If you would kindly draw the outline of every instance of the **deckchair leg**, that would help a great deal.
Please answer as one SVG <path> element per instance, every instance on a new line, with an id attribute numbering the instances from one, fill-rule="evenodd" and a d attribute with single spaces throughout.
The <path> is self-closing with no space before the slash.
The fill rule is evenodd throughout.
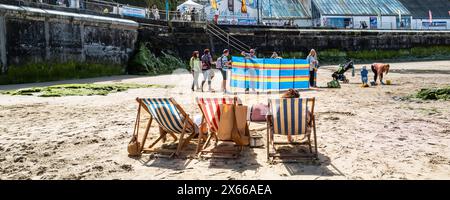
<path id="1" fill-rule="evenodd" d="M 198 154 L 200 150 L 202 145 L 201 142 L 203 138 L 203 132 L 201 131 L 199 131 L 198 142 L 196 152 L 196 154 Z"/>
<path id="2" fill-rule="evenodd" d="M 147 139 L 147 138 L 151 125 L 153 117 L 152 119 L 151 115 L 147 125 L 144 135 L 143 141 L 141 147 L 141 151 L 144 147 L 145 143 Z M 139 128 L 138 126 L 137 128 Z"/>
<path id="3" fill-rule="evenodd" d="M 184 123 L 182 132 L 180 136 L 179 142 L 176 152 L 172 155 L 177 156 L 178 156 L 184 141 L 183 142 L 185 132 L 186 132 L 187 121 L 185 120 L 184 119 Z"/>
<path id="4" fill-rule="evenodd" d="M 168 133 L 173 137 L 175 142 L 178 140 L 177 136 L 173 133 L 172 132 Z"/>
<path id="5" fill-rule="evenodd" d="M 150 149 L 155 145 L 162 139 L 166 136 L 167 133 L 165 133 L 163 134 L 148 147 L 148 149 Z"/>
<path id="6" fill-rule="evenodd" d="M 204 150 L 207 146 L 209 146 L 210 141 L 212 137 L 212 133 L 210 133 L 203 147 Z"/>
<path id="7" fill-rule="evenodd" d="M 315 156 L 317 160 L 318 158 L 317 142 L 316 129 L 315 117 L 313 114 L 313 126 L 314 140 L 315 146 L 314 144 L 315 148 Z"/>
<path id="8" fill-rule="evenodd" d="M 270 159 L 270 154 L 268 153 L 270 153 L 269 149 L 270 149 L 269 143 L 270 145 L 270 136 L 269 138 L 270 133 L 270 129 L 271 125 L 269 120 L 268 119 L 267 126 L 267 132 L 266 130 L 267 136 L 266 141 L 267 157 L 267 161 L 271 160 Z"/>
<path id="9" fill-rule="evenodd" d="M 306 136 L 308 137 L 308 142 L 309 150 L 311 154 L 313 153 L 312 150 L 311 137 L 310 135 Z"/>
<path id="10" fill-rule="evenodd" d="M 214 137 L 215 142 L 215 146 L 217 146 L 219 141 L 219 139 L 216 133 L 212 133 Z"/>

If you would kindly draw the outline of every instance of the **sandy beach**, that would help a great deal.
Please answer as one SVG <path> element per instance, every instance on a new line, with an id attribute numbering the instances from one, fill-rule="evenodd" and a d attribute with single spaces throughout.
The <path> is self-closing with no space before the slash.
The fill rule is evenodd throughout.
<path id="1" fill-rule="evenodd" d="M 412 94 L 423 88 L 448 86 L 450 82 L 450 61 L 432 61 L 426 62 L 392 63 L 390 72 L 385 79 L 392 80 L 393 84 L 361 89 L 359 71 L 362 65 L 357 63 L 356 77 L 351 77 L 351 72 L 346 74 L 350 79 L 350 84 L 343 84 L 341 89 L 318 88 L 314 90 L 301 92 L 301 97 L 316 97 L 317 132 L 319 156 L 319 161 L 315 163 L 277 163 L 273 165 L 266 162 L 266 148 L 246 148 L 240 158 L 234 160 L 212 159 L 177 159 L 155 158 L 145 155 L 139 158 L 131 158 L 127 156 L 127 145 L 131 137 L 137 109 L 136 97 L 174 97 L 191 116 L 200 115 L 200 110 L 193 100 L 200 96 L 222 96 L 222 93 L 209 93 L 191 92 L 190 87 L 192 76 L 182 71 L 173 74 L 152 77 L 140 76 L 122 76 L 44 83 L 0 86 L 0 90 L 4 90 L 65 83 L 105 83 L 118 82 L 169 85 L 175 85 L 172 89 L 156 88 L 134 89 L 105 96 L 41 97 L 33 96 L 16 96 L 0 95 L 0 179 L 209 179 L 398 179 L 450 179 L 450 101 L 435 101 L 401 100 L 402 97 Z M 241 94 L 239 96 L 247 106 L 261 102 L 267 102 L 267 98 L 280 96 L 276 94 L 269 95 Z M 338 66 L 322 66 L 318 73 L 318 86 L 325 86 Z M 250 128 L 253 133 L 265 136 L 266 130 L 257 130 L 261 125 L 252 123 Z M 213 87 L 219 90 L 221 78 L 217 72 Z M 152 137 L 159 136 L 155 122 L 150 131 Z M 369 80 L 373 79 L 373 73 L 369 72 Z"/>

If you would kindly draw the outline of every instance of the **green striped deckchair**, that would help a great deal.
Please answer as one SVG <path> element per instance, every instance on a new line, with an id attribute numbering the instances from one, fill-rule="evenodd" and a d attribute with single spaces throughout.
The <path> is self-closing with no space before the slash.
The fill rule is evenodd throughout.
<path id="1" fill-rule="evenodd" d="M 139 127 L 139 119 L 141 107 L 147 112 L 150 116 L 144 135 L 144 140 L 142 143 L 141 148 L 143 153 L 155 152 L 159 153 L 168 152 L 161 149 L 157 150 L 152 149 L 158 142 L 165 139 L 167 134 L 170 134 L 176 142 L 178 139 L 175 134 L 180 134 L 180 139 L 176 151 L 172 153 L 171 157 L 174 156 L 178 156 L 180 152 L 184 147 L 185 145 L 189 143 L 192 138 L 195 137 L 198 132 L 198 128 L 196 124 L 189 118 L 189 116 L 173 98 L 136 98 L 137 102 L 139 103 L 138 114 L 136 122 L 136 126 Z M 155 121 L 164 132 L 148 147 L 144 149 L 145 142 L 147 138 L 149 130 L 153 121 Z M 189 135 L 185 140 L 184 135 L 189 133 Z"/>
<path id="2" fill-rule="evenodd" d="M 317 158 L 317 142 L 314 112 L 315 98 L 288 98 L 284 99 L 269 99 L 269 114 L 267 118 L 267 159 L 278 157 L 279 158 L 285 157 L 294 158 L 301 158 L 306 156 L 304 154 L 294 153 L 290 154 L 286 153 L 278 153 L 275 145 L 302 145 L 306 143 L 294 142 L 292 139 L 293 136 L 304 136 L 308 138 L 306 142 L 309 147 L 310 155 L 306 155 L 308 157 L 313 157 Z M 274 134 L 286 136 L 288 138 L 288 142 L 279 142 L 274 140 Z M 314 136 L 314 146 L 315 150 L 313 154 L 312 148 L 311 135 L 307 131 L 307 127 L 312 127 Z M 312 117 L 308 125 L 307 118 L 308 114 Z"/>

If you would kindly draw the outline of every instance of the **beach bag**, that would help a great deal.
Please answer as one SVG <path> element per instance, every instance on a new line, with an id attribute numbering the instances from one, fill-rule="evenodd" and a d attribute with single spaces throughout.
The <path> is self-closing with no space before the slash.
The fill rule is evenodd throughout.
<path id="1" fill-rule="evenodd" d="M 132 138 L 131 139 L 127 147 L 128 155 L 132 157 L 141 155 L 141 144 L 138 140 L 139 125 L 140 115 L 141 106 L 139 106 L 138 109 L 135 125 Z"/>
<path id="2" fill-rule="evenodd" d="M 262 122 L 266 121 L 266 116 L 269 110 L 268 105 L 261 103 L 253 105 L 252 106 L 250 110 L 250 121 L 253 122 Z"/>
<path id="3" fill-rule="evenodd" d="M 234 104 L 224 104 L 220 105 L 221 116 L 220 117 L 217 136 L 218 136 L 219 140 L 226 141 L 232 140 L 232 134 L 235 118 L 234 110 L 233 108 Z"/>
<path id="4" fill-rule="evenodd" d="M 139 156 L 141 152 L 140 149 L 140 142 L 138 140 L 137 135 L 133 135 L 132 139 L 131 140 L 128 145 L 128 155 L 131 156 Z"/>
<path id="5" fill-rule="evenodd" d="M 232 140 L 237 144 L 241 146 L 248 146 L 250 143 L 250 133 L 247 121 L 247 115 L 248 107 L 246 106 L 234 105 L 235 111 L 235 121 L 232 133 Z"/>
<path id="6" fill-rule="evenodd" d="M 219 121 L 219 129 L 217 135 L 220 141 L 233 141 L 237 144 L 241 146 L 245 146 L 249 145 L 250 141 L 249 132 L 249 128 L 247 122 L 247 112 L 248 108 L 246 106 L 242 106 L 231 104 L 220 104 L 221 113 L 221 117 Z"/>
<path id="7" fill-rule="evenodd" d="M 341 88 L 341 87 L 338 81 L 337 80 L 333 80 L 333 81 L 327 83 L 327 87 L 330 88 Z"/>
<path id="8" fill-rule="evenodd" d="M 201 57 L 202 66 L 202 70 L 207 70 L 211 68 L 211 64 L 209 59 L 209 55 L 208 57 L 206 54 Z"/>

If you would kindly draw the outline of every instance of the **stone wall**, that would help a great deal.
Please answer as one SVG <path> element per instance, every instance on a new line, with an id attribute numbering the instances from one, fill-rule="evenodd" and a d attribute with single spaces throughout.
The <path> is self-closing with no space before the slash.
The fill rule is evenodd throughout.
<path id="1" fill-rule="evenodd" d="M 134 50 L 137 39 L 139 24 L 133 21 L 124 19 L 119 19 L 90 15 L 47 10 L 35 8 L 27 8 L 26 10 L 22 7 L 0 4 L 0 54 L 2 69 L 4 73 L 9 66 L 14 66 L 19 67 L 27 63 L 50 62 L 92 62 L 106 64 L 122 65 L 125 67 Z"/>
<path id="2" fill-rule="evenodd" d="M 302 52 L 307 53 L 309 49 L 314 48 L 320 51 L 331 49 L 336 49 L 344 51 L 377 50 L 392 50 L 416 47 L 422 47 L 442 45 L 450 45 L 450 31 L 410 31 L 394 30 L 390 31 L 376 30 L 335 30 L 313 29 L 297 29 L 256 27 L 234 26 L 220 26 L 225 30 L 251 47 L 255 48 L 266 56 L 270 56 L 272 51 L 285 52 Z M 176 50 L 180 56 L 186 59 L 191 56 L 192 51 L 197 50 L 201 51 L 206 48 L 210 48 L 215 54 L 219 54 L 224 48 L 229 48 L 226 43 L 215 37 L 206 33 L 204 28 L 204 24 L 176 23 L 171 23 L 170 26 L 163 35 L 159 36 L 157 33 L 151 34 L 140 34 L 138 41 L 152 41 L 158 43 L 157 47 L 161 49 L 167 48 Z M 231 53 L 240 53 L 235 51 Z"/>

